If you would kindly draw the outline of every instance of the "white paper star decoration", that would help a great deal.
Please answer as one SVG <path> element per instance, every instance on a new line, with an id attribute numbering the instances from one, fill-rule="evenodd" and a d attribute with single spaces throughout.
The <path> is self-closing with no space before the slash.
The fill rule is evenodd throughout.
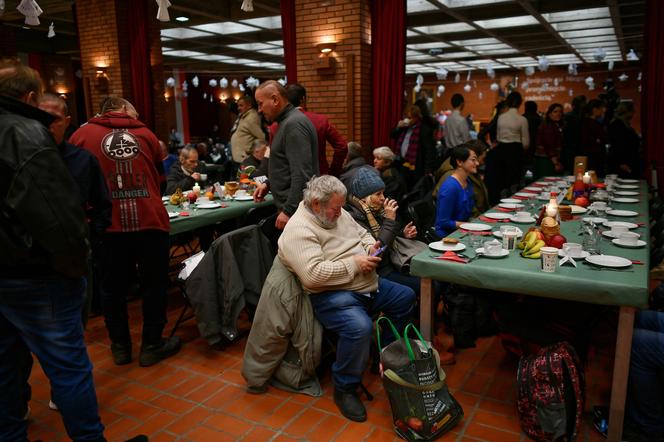
<path id="1" fill-rule="evenodd" d="M 455 83 L 459 83 L 460 81 L 460 74 L 457 72 L 455 76 L 454 81 Z"/>
<path id="2" fill-rule="evenodd" d="M 207 99 L 207 93 L 203 93 L 203 99 Z"/>
<path id="3" fill-rule="evenodd" d="M 227 88 L 228 86 L 228 80 L 224 77 L 222 77 L 219 81 L 219 86 L 222 88 Z"/>
<path id="4" fill-rule="evenodd" d="M 176 81 L 173 77 L 169 77 L 166 81 L 166 85 L 169 87 L 174 87 L 176 83 Z"/>
<path id="5" fill-rule="evenodd" d="M 25 16 L 25 24 L 31 26 L 39 26 L 40 22 L 38 17 L 44 12 L 39 6 L 35 0 L 21 0 L 20 4 L 18 5 L 17 9 L 21 14 Z"/>
<path id="6" fill-rule="evenodd" d="M 528 76 L 534 75 L 535 71 L 534 67 L 530 66 L 529 66 L 525 68 L 525 74 Z"/>
<path id="7" fill-rule="evenodd" d="M 243 2 L 241 6 L 241 9 L 245 12 L 250 12 L 254 11 L 253 4 L 253 0 L 243 0 Z"/>
<path id="8" fill-rule="evenodd" d="M 242 92 L 246 91 L 245 90 L 244 84 L 239 84 L 239 86 L 238 86 L 240 91 Z"/>
<path id="9" fill-rule="evenodd" d="M 587 85 L 589 90 L 591 91 L 595 89 L 595 85 L 593 77 L 589 76 L 585 79 L 585 84 Z"/>
<path id="10" fill-rule="evenodd" d="M 640 81 L 642 80 L 642 72 L 639 72 L 637 76 L 637 80 Z"/>
<path id="11" fill-rule="evenodd" d="M 52 21 L 50 25 L 49 24 L 49 29 L 47 35 L 48 38 L 52 38 L 55 37 L 56 34 L 54 28 L 54 24 Z"/>
<path id="12" fill-rule="evenodd" d="M 576 64 L 569 64 L 568 67 L 568 73 L 571 75 L 577 75 L 578 73 Z"/>
<path id="13" fill-rule="evenodd" d="M 471 78 L 471 72 L 470 69 L 467 73 L 466 83 L 467 82 L 469 82 Z"/>
<path id="14" fill-rule="evenodd" d="M 419 93 L 421 89 L 421 85 L 417 84 L 416 84 L 413 89 L 415 93 Z"/>
<path id="15" fill-rule="evenodd" d="M 603 61 L 606 56 L 606 52 L 603 47 L 602 49 L 600 46 L 600 48 L 596 48 L 594 52 L 593 51 L 593 56 L 596 61 L 599 62 Z"/>
<path id="16" fill-rule="evenodd" d="M 194 76 L 192 80 L 192 84 L 194 87 L 198 87 L 199 85 L 199 80 L 198 76 Z"/>
<path id="17" fill-rule="evenodd" d="M 480 91 L 478 94 L 478 99 L 481 100 L 483 99 L 483 92 Z"/>
<path id="18" fill-rule="evenodd" d="M 628 80 L 629 76 L 627 74 L 623 73 L 617 78 L 622 82 L 624 82 Z"/>
<path id="19" fill-rule="evenodd" d="M 529 84 L 527 81 L 524 81 L 522 84 L 522 89 L 526 90 L 528 88 Z"/>
<path id="20" fill-rule="evenodd" d="M 559 79 L 560 78 L 556 77 L 553 79 L 553 83 L 556 88 L 559 84 Z"/>
<path id="21" fill-rule="evenodd" d="M 283 85 L 281 86 L 286 86 L 287 83 L 285 78 L 281 78 L 277 80 L 279 84 Z"/>
<path id="22" fill-rule="evenodd" d="M 569 97 L 573 97 L 574 93 L 572 89 L 569 89 L 568 92 Z"/>
<path id="23" fill-rule="evenodd" d="M 233 79 L 231 83 L 232 88 L 237 88 L 238 86 L 238 81 L 237 79 Z"/>
<path id="24" fill-rule="evenodd" d="M 630 50 L 626 56 L 627 60 L 632 61 L 638 61 L 639 59 L 638 55 L 635 53 L 633 49 L 630 49 Z"/>
<path id="25" fill-rule="evenodd" d="M 260 81 L 252 76 L 251 76 L 245 80 L 246 86 L 252 89 L 256 88 L 259 85 Z"/>
<path id="26" fill-rule="evenodd" d="M 495 72 L 492 66 L 490 65 L 489 64 L 486 68 L 486 72 L 488 77 L 492 79 L 495 78 Z"/>
<path id="27" fill-rule="evenodd" d="M 438 80 L 446 80 L 448 74 L 448 70 L 444 69 L 446 68 L 442 68 L 436 71 L 436 76 Z"/>
<path id="28" fill-rule="evenodd" d="M 210 79 L 209 82 L 209 86 L 213 88 L 217 87 L 218 83 L 216 79 Z"/>
<path id="29" fill-rule="evenodd" d="M 614 65 L 614 61 L 609 61 L 608 64 L 608 71 L 613 71 Z"/>
<path id="30" fill-rule="evenodd" d="M 209 97 L 210 104 L 211 103 L 213 103 L 213 97 L 212 93 Z"/>
<path id="31" fill-rule="evenodd" d="M 495 82 L 490 85 L 490 90 L 495 92 L 499 90 L 499 85 Z"/>
<path id="32" fill-rule="evenodd" d="M 169 22 L 170 20 L 168 9 L 171 5 L 170 1 L 168 0 L 156 0 L 157 5 L 158 3 L 157 19 L 160 21 L 165 22 Z"/>
<path id="33" fill-rule="evenodd" d="M 540 71 L 547 71 L 550 63 L 547 57 L 545 56 L 538 56 L 538 63 Z"/>
<path id="34" fill-rule="evenodd" d="M 471 91 L 471 86 L 470 84 L 466 84 L 463 89 L 464 89 L 465 92 L 468 93 Z"/>
<path id="35" fill-rule="evenodd" d="M 418 74 L 416 78 L 416 84 L 421 86 L 424 82 L 423 76 L 420 74 Z"/>
<path id="36" fill-rule="evenodd" d="M 441 97 L 445 91 L 445 86 L 443 85 L 439 85 L 437 89 L 437 97 Z"/>

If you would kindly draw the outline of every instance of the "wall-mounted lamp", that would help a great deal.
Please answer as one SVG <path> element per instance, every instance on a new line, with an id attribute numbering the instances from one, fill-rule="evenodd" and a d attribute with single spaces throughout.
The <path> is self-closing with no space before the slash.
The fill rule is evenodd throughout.
<path id="1" fill-rule="evenodd" d="M 107 93 L 109 88 L 109 79 L 107 73 L 107 67 L 95 67 L 96 76 L 95 78 L 96 82 L 95 87 L 102 93 Z"/>
<path id="2" fill-rule="evenodd" d="M 333 51 L 336 47 L 336 43 L 334 42 L 323 42 L 325 43 L 320 43 L 316 45 L 317 49 L 323 54 L 327 55 Z"/>
<path id="3" fill-rule="evenodd" d="M 336 42 L 323 42 L 317 44 L 316 47 L 320 53 L 320 55 L 316 57 L 315 61 L 316 69 L 319 70 L 324 70 L 329 72 L 334 70 L 335 64 L 335 58 L 330 54 L 335 50 L 336 46 Z"/>

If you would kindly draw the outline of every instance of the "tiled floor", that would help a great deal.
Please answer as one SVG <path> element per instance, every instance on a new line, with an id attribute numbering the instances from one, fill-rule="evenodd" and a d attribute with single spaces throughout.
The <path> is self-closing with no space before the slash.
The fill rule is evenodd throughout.
<path id="1" fill-rule="evenodd" d="M 212 350 L 198 335 L 194 320 L 187 321 L 178 332 L 186 344 L 178 355 L 150 368 L 140 368 L 135 360 L 131 365 L 118 367 L 113 364 L 102 318 L 94 318 L 89 323 L 86 335 L 89 352 L 94 364 L 94 375 L 103 423 L 109 441 L 120 441 L 140 433 L 149 435 L 151 441 L 397 441 L 391 425 L 390 407 L 378 376 L 365 374 L 365 382 L 375 396 L 374 402 L 366 403 L 369 417 L 366 423 L 353 423 L 340 416 L 333 402 L 329 377 L 324 379 L 325 395 L 319 398 L 293 394 L 270 388 L 267 394 L 257 396 L 244 393 L 245 385 L 240 373 L 244 339 L 223 352 Z M 528 438 L 521 433 L 514 405 L 516 360 L 505 353 L 496 337 L 478 340 L 477 348 L 458 352 L 457 365 L 445 367 L 450 388 L 464 408 L 465 417 L 453 431 L 443 437 L 441 441 L 524 441 Z M 48 409 L 49 383 L 36 363 L 31 378 L 33 395 L 29 434 L 30 440 L 39 439 L 46 441 L 67 440 L 59 414 Z M 586 373 L 588 398 L 586 410 L 599 403 L 608 404 L 612 361 L 611 346 L 614 336 L 599 334 L 591 351 Z M 592 428 L 586 415 L 586 421 L 579 441 L 603 441 Z M 179 312 L 177 296 L 173 296 L 168 332 Z M 132 302 L 131 315 L 135 322 L 140 322 L 140 302 Z M 138 336 L 139 327 L 134 327 L 133 333 Z"/>

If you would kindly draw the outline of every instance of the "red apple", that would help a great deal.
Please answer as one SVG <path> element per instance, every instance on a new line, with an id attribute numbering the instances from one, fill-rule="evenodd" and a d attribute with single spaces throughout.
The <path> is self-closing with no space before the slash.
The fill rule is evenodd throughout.
<path id="1" fill-rule="evenodd" d="M 554 247 L 560 249 L 564 246 L 562 245 L 567 242 L 567 240 L 563 235 L 557 234 L 549 238 L 547 245 L 551 247 Z"/>
<path id="2" fill-rule="evenodd" d="M 195 203 L 197 199 L 197 194 L 193 191 L 189 193 L 187 197 L 188 197 L 190 203 Z"/>
<path id="3" fill-rule="evenodd" d="M 590 202 L 588 199 L 588 198 L 581 196 L 582 197 L 577 197 L 574 202 L 575 205 L 579 206 L 584 207 L 584 208 L 589 206 Z"/>

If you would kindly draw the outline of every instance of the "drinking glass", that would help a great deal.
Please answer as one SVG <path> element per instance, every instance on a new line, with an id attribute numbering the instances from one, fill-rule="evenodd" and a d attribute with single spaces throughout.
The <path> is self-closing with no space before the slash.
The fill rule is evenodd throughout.
<path id="1" fill-rule="evenodd" d="M 483 236 L 475 233 L 470 233 L 469 245 L 471 249 L 475 250 L 482 247 L 483 243 Z"/>

